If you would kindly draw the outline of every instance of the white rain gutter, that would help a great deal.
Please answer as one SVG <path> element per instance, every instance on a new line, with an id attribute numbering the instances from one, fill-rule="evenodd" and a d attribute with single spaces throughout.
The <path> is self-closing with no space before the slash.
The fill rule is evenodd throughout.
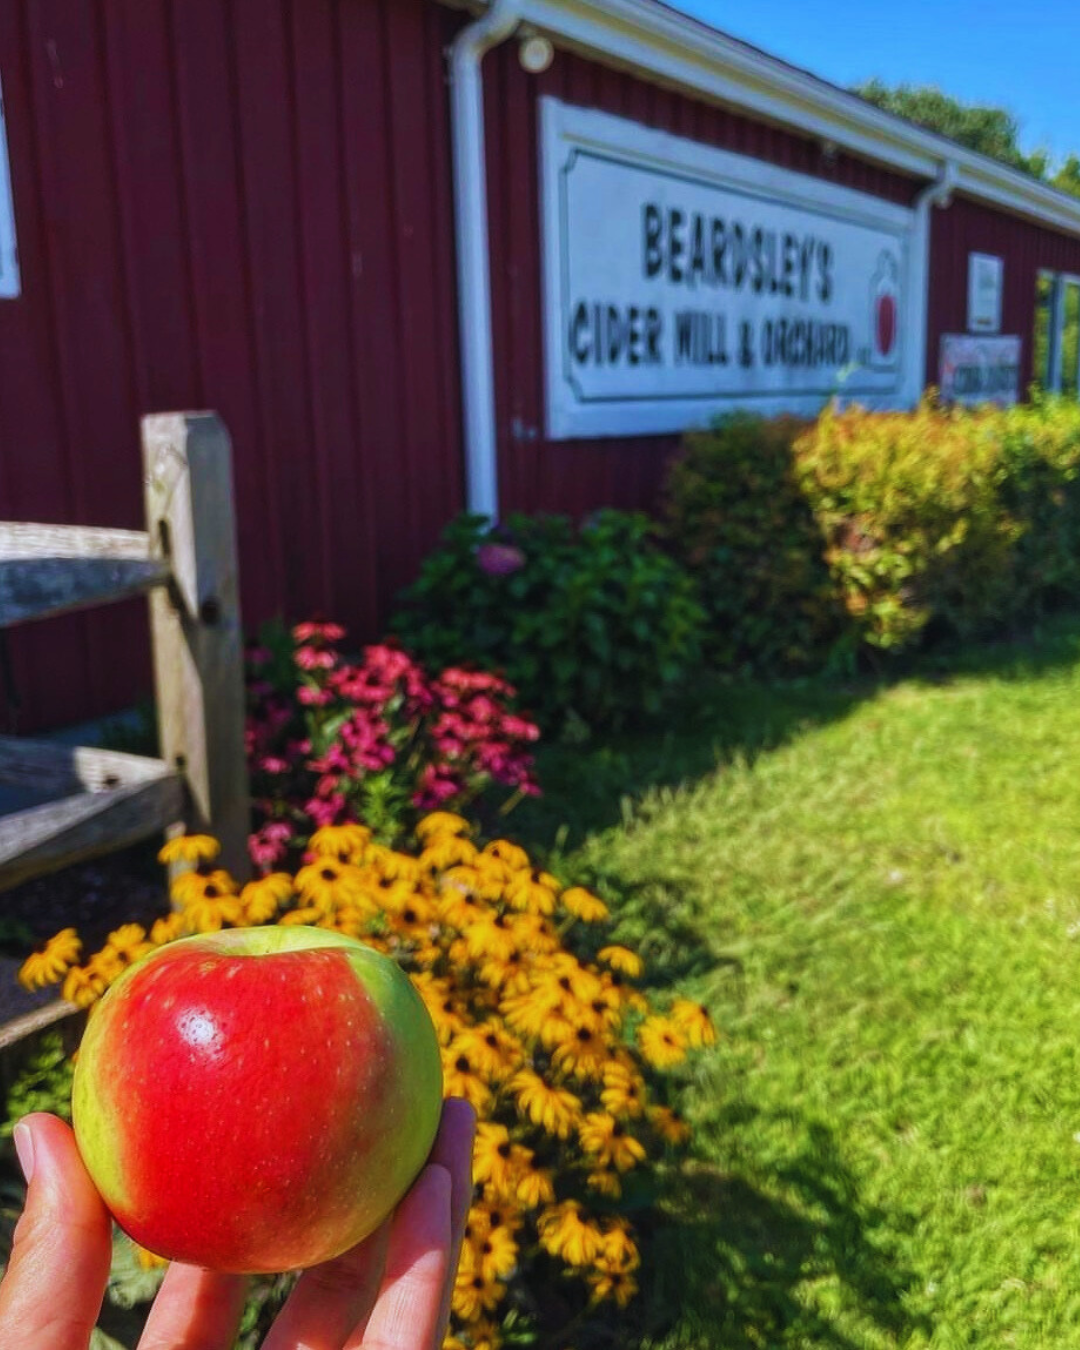
<path id="1" fill-rule="evenodd" d="M 481 17 L 461 30 L 452 44 L 450 56 L 451 126 L 460 348 L 466 473 L 466 504 L 468 511 L 495 520 L 499 514 L 496 423 L 484 123 L 484 107 L 481 65 L 485 53 L 512 35 L 521 20 L 521 0 L 495 0 Z"/>
<path id="2" fill-rule="evenodd" d="M 944 161 L 953 161 L 957 177 L 956 191 L 1003 210 L 1075 236 L 1080 234 L 1080 199 L 872 105 L 865 100 L 686 15 L 659 0 L 521 0 L 515 7 L 521 22 L 587 58 L 630 71 L 658 84 L 830 142 L 857 156 L 919 178 L 930 178 Z M 474 8 L 483 0 L 439 0 L 452 8 Z"/>
<path id="3" fill-rule="evenodd" d="M 925 374 L 927 353 L 932 223 L 931 219 L 934 206 L 944 208 L 950 204 L 958 181 L 957 164 L 952 160 L 946 160 L 939 165 L 935 180 L 919 191 L 913 203 L 914 220 L 909 275 L 909 306 L 911 317 L 906 326 L 907 399 L 912 405 L 920 399 L 926 384 Z"/>

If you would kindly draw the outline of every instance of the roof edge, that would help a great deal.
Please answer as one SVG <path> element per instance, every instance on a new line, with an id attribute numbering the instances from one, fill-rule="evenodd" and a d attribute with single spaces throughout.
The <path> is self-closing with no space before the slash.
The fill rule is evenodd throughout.
<path id="1" fill-rule="evenodd" d="M 835 144 L 838 148 L 919 179 L 933 180 L 946 161 L 956 166 L 955 191 L 1062 232 L 1080 235 L 1080 199 L 875 106 L 862 98 L 654 0 L 520 0 L 522 20 L 567 48 L 646 76 L 699 98 L 746 110 L 762 118 Z M 473 0 L 440 0 L 476 11 L 488 7 Z"/>

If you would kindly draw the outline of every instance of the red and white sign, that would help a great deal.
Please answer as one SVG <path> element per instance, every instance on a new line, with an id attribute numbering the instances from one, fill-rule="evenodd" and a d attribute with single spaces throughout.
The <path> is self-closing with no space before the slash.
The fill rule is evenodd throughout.
<path id="1" fill-rule="evenodd" d="M 911 398 L 913 344 L 907 331 L 915 222 L 912 210 L 805 174 L 657 131 L 630 120 L 544 98 L 541 112 L 547 429 L 552 438 L 650 434 L 700 425 L 733 408 L 814 414 L 834 395 L 876 407 L 904 406 Z"/>
<path id="2" fill-rule="evenodd" d="M 947 333 L 941 338 L 940 393 L 943 401 L 967 405 L 989 403 L 1009 407 L 1020 399 L 1020 369 L 1022 342 L 1020 336 L 976 337 Z"/>

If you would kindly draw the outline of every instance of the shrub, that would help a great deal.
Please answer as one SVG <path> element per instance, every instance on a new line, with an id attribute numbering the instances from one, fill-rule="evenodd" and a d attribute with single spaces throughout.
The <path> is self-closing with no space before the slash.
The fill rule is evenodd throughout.
<path id="1" fill-rule="evenodd" d="M 1017 606 L 1026 614 L 1073 604 L 1080 598 L 1080 404 L 1069 400 L 1040 398 L 1030 405 L 1011 409 L 1000 416 L 1004 470 L 1002 496 L 1005 507 L 1023 526 L 1016 548 Z"/>
<path id="2" fill-rule="evenodd" d="M 824 539 L 826 561 L 850 623 L 851 636 L 862 646 L 885 650 L 909 647 L 930 621 L 963 639 L 981 635 L 1008 617 L 1012 603 L 1012 551 L 1021 528 L 1004 508 L 999 495 L 1004 477 L 997 410 L 942 409 L 927 400 L 913 413 L 869 413 L 861 409 L 828 410 L 796 442 L 796 474 Z"/>
<path id="3" fill-rule="evenodd" d="M 514 515 L 493 531 L 481 517 L 463 516 L 450 524 L 438 549 L 426 561 L 416 582 L 406 592 L 394 628 L 406 644 L 431 665 L 478 663 L 502 671 L 543 726 L 558 728 L 574 717 L 594 726 L 616 727 L 662 708 L 666 697 L 698 662 L 704 616 L 685 570 L 657 547 L 655 528 L 644 515 L 602 510 L 578 528 L 567 517 Z"/>
<path id="4" fill-rule="evenodd" d="M 666 484 L 667 522 L 672 541 L 688 564 L 699 569 L 714 625 L 711 647 L 725 663 L 799 668 L 850 659 L 858 651 L 896 652 L 941 634 L 966 639 L 989 636 L 1049 608 L 1080 599 L 1080 408 L 1057 399 L 1009 409 L 942 408 L 929 398 L 912 413 L 827 409 L 812 426 L 740 415 L 690 437 Z"/>
<path id="5" fill-rule="evenodd" d="M 808 669 L 820 663 L 842 628 L 842 613 L 826 563 L 824 541 L 795 474 L 793 444 L 807 423 L 791 418 L 766 419 L 739 412 L 716 423 L 710 430 L 688 434 L 679 457 L 670 466 L 664 489 L 664 518 L 673 551 L 699 579 L 699 590 L 710 621 L 704 644 L 715 663 L 727 668 L 749 667 L 761 671 Z"/>
<path id="6" fill-rule="evenodd" d="M 189 933 L 263 924 L 316 924 L 360 938 L 401 962 L 430 1010 L 442 1048 L 446 1093 L 470 1100 L 480 1117 L 475 1155 L 476 1188 L 453 1299 L 453 1347 L 497 1347 L 508 1328 L 563 1339 L 571 1320 L 577 1334 L 631 1302 L 636 1291 L 639 1251 L 631 1218 L 648 1207 L 640 1173 L 686 1140 L 688 1130 L 672 1108 L 669 1071 L 716 1035 L 703 1007 L 676 997 L 664 1012 L 653 1007 L 639 986 L 643 966 L 636 953 L 609 940 L 607 907 L 599 897 L 534 868 L 525 851 L 504 839 L 478 846 L 461 816 L 436 811 L 417 825 L 418 852 L 393 852 L 357 823 L 325 827 L 312 836 L 309 862 L 293 875 L 273 874 L 240 887 L 215 865 L 216 843 L 200 835 L 170 842 L 161 859 L 191 866 L 172 883 L 176 910 L 148 932 L 132 923 L 112 934 L 102 950 L 80 964 L 77 939 L 68 929 L 25 963 L 20 977 L 29 985 L 62 982 L 63 996 L 89 1007 L 141 952 Z"/>
<path id="7" fill-rule="evenodd" d="M 432 678 L 402 650 L 388 645 L 368 646 L 357 663 L 347 660 L 337 648 L 344 632 L 333 624 L 305 623 L 288 633 L 280 629 L 264 632 L 264 644 L 249 650 L 249 708 L 247 736 L 255 825 L 250 844 L 253 861 L 262 871 L 298 858 L 310 835 L 321 826 L 363 820 L 383 842 L 391 842 L 436 805 L 463 809 L 495 784 L 522 795 L 538 792 L 529 745 L 539 737 L 536 725 L 513 711 L 514 689 L 493 674 L 449 668 Z"/>

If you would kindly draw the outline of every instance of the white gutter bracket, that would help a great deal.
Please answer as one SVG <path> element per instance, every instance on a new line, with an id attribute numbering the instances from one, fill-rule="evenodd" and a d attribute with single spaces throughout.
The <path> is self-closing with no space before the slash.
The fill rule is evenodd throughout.
<path id="1" fill-rule="evenodd" d="M 463 28 L 450 49 L 451 120 L 460 353 L 462 385 L 467 511 L 496 521 L 499 514 L 496 420 L 484 125 L 484 101 L 481 65 L 484 54 L 513 34 L 521 20 L 522 0 L 495 0 L 480 18 Z"/>
<path id="2" fill-rule="evenodd" d="M 935 180 L 920 190 L 913 204 L 914 221 L 909 286 L 909 316 L 907 322 L 907 400 L 913 406 L 920 400 L 925 388 L 927 326 L 929 310 L 931 219 L 933 207 L 948 208 L 959 179 L 957 165 L 951 159 L 940 162 Z"/>

